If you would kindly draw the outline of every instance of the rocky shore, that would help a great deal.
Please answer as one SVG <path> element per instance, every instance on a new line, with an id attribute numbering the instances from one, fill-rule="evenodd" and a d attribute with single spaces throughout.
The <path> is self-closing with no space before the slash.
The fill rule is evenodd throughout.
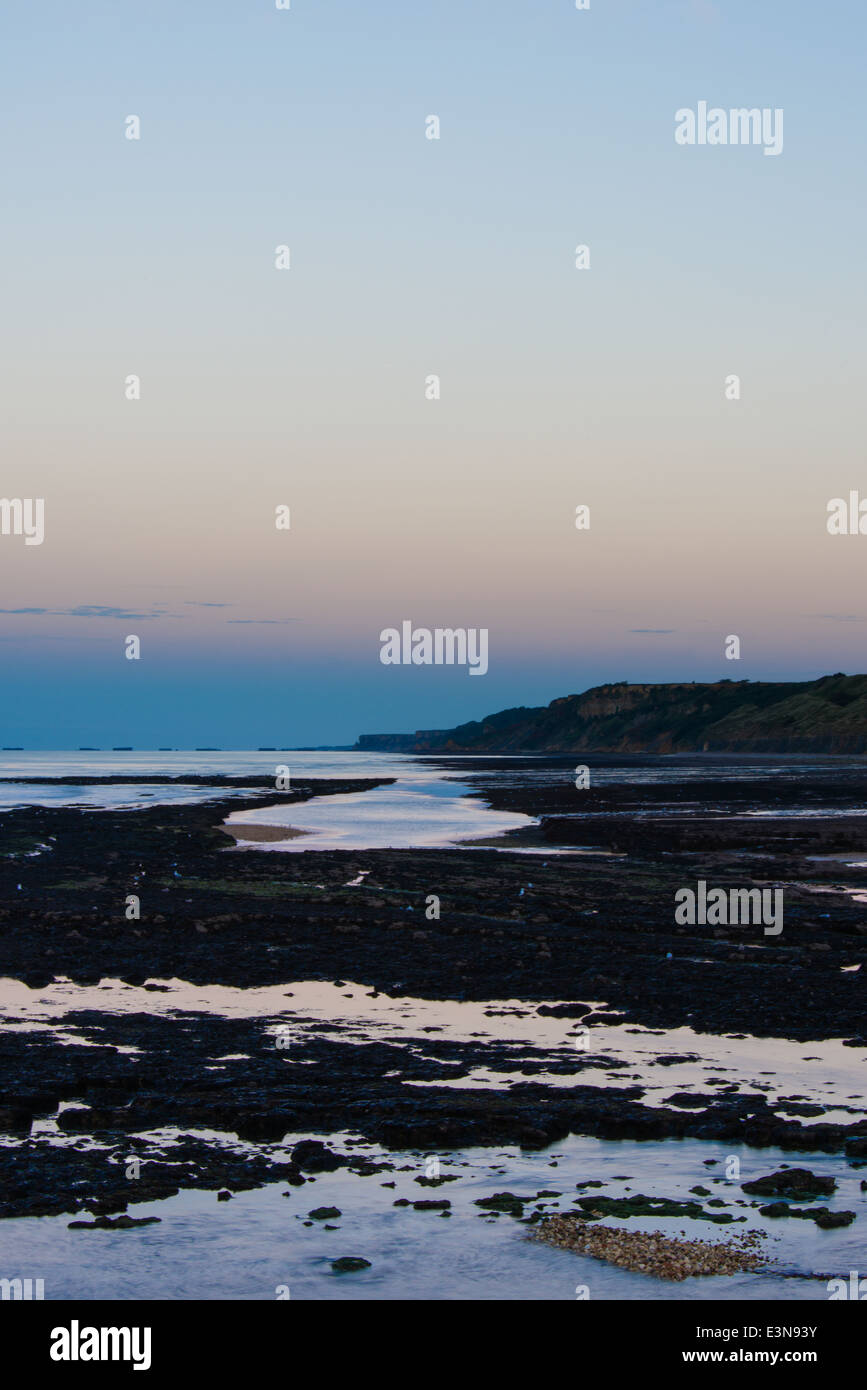
<path id="1" fill-rule="evenodd" d="M 867 906 L 847 890 L 859 876 L 842 862 L 865 852 L 865 771 L 733 783 L 708 776 L 671 785 L 613 786 L 577 792 L 565 761 L 553 759 L 527 779 L 516 763 L 514 779 L 472 767 L 490 804 L 540 817 L 540 826 L 511 840 L 509 849 L 268 853 L 234 848 L 221 826 L 230 811 L 375 786 L 377 782 L 303 782 L 279 797 L 249 779 L 213 779 L 213 801 L 96 812 L 47 807 L 5 812 L 0 822 L 0 974 L 39 992 L 63 976 L 82 987 L 110 979 L 160 995 L 163 980 L 244 989 L 285 986 L 284 1007 L 243 1018 L 196 1010 L 118 1012 L 96 1007 L 74 1009 L 53 1025 L 34 1028 L 8 1014 L 0 1035 L 0 1132 L 15 1142 L 0 1146 L 0 1215 L 122 1211 L 131 1197 L 124 1164 L 143 1160 L 135 1201 L 191 1186 L 230 1190 L 287 1177 L 271 1150 L 286 1134 L 355 1135 L 386 1146 L 445 1152 L 462 1146 L 504 1144 L 540 1149 L 572 1133 L 631 1139 L 681 1137 L 847 1156 L 852 1163 L 867 1161 L 867 1120 L 861 1102 L 827 1120 L 802 1095 L 747 1092 L 721 1074 L 702 1090 L 649 1106 L 644 1085 L 594 1043 L 593 1032 L 616 1020 L 642 1036 L 686 1025 L 700 1033 L 867 1044 Z M 587 1049 L 520 1051 L 496 1035 L 460 1038 L 431 1031 L 359 1042 L 338 1019 L 302 1020 L 286 1049 L 275 1031 L 293 1017 L 293 981 L 351 982 L 355 996 L 506 1002 L 532 1016 L 564 1018 L 590 1035 Z M 754 927 L 678 927 L 673 919 L 674 892 L 702 877 L 722 886 L 783 885 L 786 927 L 773 939 Z M 200 1136 L 208 1130 L 237 1136 L 252 1148 L 237 1154 Z M 456 1084 L 481 1067 L 506 1079 L 484 1089 Z M 845 810 L 827 821 L 790 815 L 794 804 Z M 658 1035 L 660 1066 L 679 1059 Z M 129 894 L 140 898 L 140 919 L 125 915 Z M 430 894 L 440 898 L 439 920 L 425 914 Z M 368 1164 L 344 1146 L 340 1163 Z M 533 841 L 550 855 L 519 852 Z M 169 1145 L 152 1132 L 180 1131 Z M 292 1169 L 302 1181 L 307 1154 Z M 602 1068 L 620 1084 L 600 1084 Z M 589 853 L 553 853 L 580 845 Z"/>

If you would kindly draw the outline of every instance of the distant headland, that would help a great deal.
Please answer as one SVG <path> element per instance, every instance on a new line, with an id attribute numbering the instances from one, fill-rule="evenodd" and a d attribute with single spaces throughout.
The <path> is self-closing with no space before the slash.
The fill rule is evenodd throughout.
<path id="1" fill-rule="evenodd" d="M 548 706 L 512 708 L 447 730 L 420 730 L 410 734 L 368 734 L 359 736 L 357 750 L 420 753 L 555 753 L 592 752 L 665 754 L 691 752 L 830 754 L 867 754 L 867 675 L 836 674 L 805 682 L 722 681 L 709 683 L 635 684 L 620 682 L 598 686 L 584 692 L 555 699 Z"/>

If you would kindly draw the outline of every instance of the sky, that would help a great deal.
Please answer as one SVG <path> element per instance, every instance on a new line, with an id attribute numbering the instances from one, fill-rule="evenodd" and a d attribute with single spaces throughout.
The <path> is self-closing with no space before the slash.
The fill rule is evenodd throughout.
<path id="1" fill-rule="evenodd" d="M 592 0 L 586 11 L 565 0 L 295 0 L 283 11 L 271 0 L 44 0 L 5 8 L 0 23 L 4 189 L 0 363 L 4 497 L 45 499 L 43 544 L 0 534 L 0 743 L 36 748 L 348 744 L 360 733 L 437 728 L 615 680 L 797 679 L 865 670 L 867 537 L 828 535 L 827 502 L 867 486 L 862 423 L 865 223 L 863 74 L 867 17 L 856 0 Z M 489 669 L 381 664 L 381 630 L 413 626 L 488 629 Z M 699 104 L 783 110 L 783 147 L 677 144 L 675 112 Z M 590 507 L 590 529 L 575 529 L 576 506 Z M 740 660 L 725 659 L 727 636 L 740 637 Z M 276 529 L 276 507 L 290 507 L 290 529 Z M 140 637 L 140 660 L 126 658 L 127 636 Z M 275 268 L 278 246 L 289 247 L 289 269 Z M 140 378 L 140 399 L 126 399 L 129 376 Z M 440 399 L 425 396 L 429 376 L 439 376 Z M 577 246 L 589 247 L 589 267 L 576 269 Z"/>

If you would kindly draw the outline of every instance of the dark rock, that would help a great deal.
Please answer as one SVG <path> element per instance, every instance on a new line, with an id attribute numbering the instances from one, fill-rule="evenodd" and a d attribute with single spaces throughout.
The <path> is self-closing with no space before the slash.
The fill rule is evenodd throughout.
<path id="1" fill-rule="evenodd" d="M 302 1140 L 294 1146 L 291 1157 L 293 1166 L 307 1173 L 316 1173 L 333 1171 L 349 1163 L 349 1159 L 336 1154 L 323 1143 L 315 1140 Z"/>
<path id="2" fill-rule="evenodd" d="M 68 1223 L 68 1229 L 95 1229 L 116 1230 L 132 1228 L 160 1222 L 162 1218 L 156 1217 L 133 1218 L 126 1215 L 122 1215 L 115 1218 L 104 1216 L 98 1217 L 92 1221 L 73 1221 Z"/>
<path id="3" fill-rule="evenodd" d="M 825 1207 L 804 1208 L 791 1206 L 781 1201 L 759 1207 L 760 1214 L 770 1218 L 793 1218 L 811 1220 L 821 1229 L 831 1229 L 849 1226 L 856 1218 L 856 1213 L 849 1211 L 834 1212 Z"/>
<path id="4" fill-rule="evenodd" d="M 744 1192 L 760 1196 L 787 1196 L 797 1200 L 808 1200 L 813 1197 L 823 1195 L 831 1195 L 836 1189 L 836 1182 L 834 1178 L 815 1174 L 808 1169 L 796 1168 L 786 1168 L 758 1179 L 740 1184 Z"/>
<path id="5" fill-rule="evenodd" d="M 529 1198 L 521 1197 L 509 1192 L 493 1194 L 491 1197 L 475 1200 L 474 1204 L 486 1210 L 505 1213 L 515 1217 L 523 1217 L 523 1209 Z"/>
<path id="6" fill-rule="evenodd" d="M 814 1220 L 821 1229 L 829 1229 L 848 1226 L 856 1220 L 856 1213 L 851 1211 L 831 1211 L 826 1208 L 815 1209 Z"/>

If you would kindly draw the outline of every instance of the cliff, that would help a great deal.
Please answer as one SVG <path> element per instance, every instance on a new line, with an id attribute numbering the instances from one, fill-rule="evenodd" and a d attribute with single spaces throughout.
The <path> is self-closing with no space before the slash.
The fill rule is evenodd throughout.
<path id="1" fill-rule="evenodd" d="M 774 682 L 726 681 L 704 684 L 608 684 L 552 701 L 548 706 L 505 710 L 449 730 L 422 730 L 410 735 L 361 735 L 356 746 L 361 750 L 413 752 L 567 753 L 588 751 L 630 753 L 720 752 L 857 754 L 867 752 L 867 676 L 835 674 L 810 682 Z"/>

